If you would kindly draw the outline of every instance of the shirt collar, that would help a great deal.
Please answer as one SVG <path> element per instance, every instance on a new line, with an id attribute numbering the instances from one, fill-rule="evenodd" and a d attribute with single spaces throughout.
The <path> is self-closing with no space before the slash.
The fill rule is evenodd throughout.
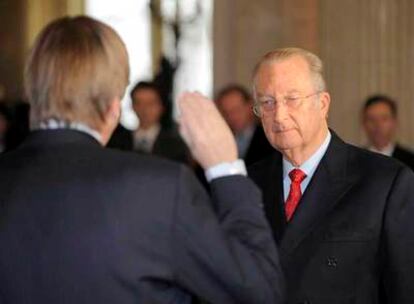
<path id="1" fill-rule="evenodd" d="M 138 128 L 135 132 L 135 136 L 139 138 L 143 137 L 148 138 L 156 138 L 158 135 L 161 129 L 161 125 L 160 124 L 156 124 L 147 129 Z"/>
<path id="2" fill-rule="evenodd" d="M 253 134 L 255 130 L 255 124 L 251 124 L 249 125 L 236 135 L 236 136 L 240 136 L 244 138 L 250 138 Z"/>
<path id="3" fill-rule="evenodd" d="M 54 119 L 47 119 L 49 120 L 42 121 L 37 128 L 33 129 L 45 130 L 68 129 L 76 130 L 87 134 L 91 136 L 96 140 L 101 143 L 102 143 L 102 137 L 100 133 L 87 125 L 83 123 L 79 122 L 67 122 L 62 120 Z"/>
<path id="4" fill-rule="evenodd" d="M 368 149 L 373 152 L 382 154 L 388 156 L 392 156 L 393 153 L 395 149 L 395 144 L 393 143 L 391 143 L 382 149 L 378 149 L 372 146 Z"/>
<path id="5" fill-rule="evenodd" d="M 295 168 L 297 168 L 301 170 L 306 174 L 307 178 L 311 178 L 316 170 L 322 158 L 325 154 L 328 148 L 331 138 L 332 137 L 330 132 L 328 130 L 328 133 L 324 141 L 315 153 L 298 168 L 299 167 L 296 167 L 283 157 L 283 179 L 284 179 L 288 176 L 289 172 Z"/>

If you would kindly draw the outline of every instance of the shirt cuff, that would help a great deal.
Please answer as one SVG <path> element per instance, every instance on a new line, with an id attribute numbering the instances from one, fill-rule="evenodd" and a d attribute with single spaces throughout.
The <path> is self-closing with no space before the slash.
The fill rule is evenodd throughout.
<path id="1" fill-rule="evenodd" d="M 216 179 L 222 177 L 234 175 L 240 175 L 247 176 L 247 172 L 245 164 L 243 160 L 239 159 L 238 160 L 231 162 L 224 162 L 209 168 L 205 171 L 205 175 L 208 182 L 210 182 L 214 179 Z"/>

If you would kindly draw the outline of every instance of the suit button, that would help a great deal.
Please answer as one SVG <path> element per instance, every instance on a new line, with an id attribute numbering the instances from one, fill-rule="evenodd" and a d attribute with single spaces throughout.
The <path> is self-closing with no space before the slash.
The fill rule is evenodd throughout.
<path id="1" fill-rule="evenodd" d="M 328 257 L 327 259 L 327 263 L 328 267 L 336 268 L 338 263 L 337 259 L 334 257 Z"/>

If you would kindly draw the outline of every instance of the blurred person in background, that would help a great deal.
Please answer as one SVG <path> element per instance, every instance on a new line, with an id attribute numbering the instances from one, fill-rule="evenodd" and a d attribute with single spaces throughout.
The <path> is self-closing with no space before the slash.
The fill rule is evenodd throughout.
<path id="1" fill-rule="evenodd" d="M 30 108 L 26 101 L 20 100 L 4 100 L 0 102 L 0 152 L 6 152 L 12 150 L 20 145 L 29 133 L 29 112 Z"/>
<path id="2" fill-rule="evenodd" d="M 181 138 L 176 128 L 167 128 L 163 126 L 161 122 L 164 114 L 164 106 L 160 92 L 155 84 L 151 82 L 138 82 L 131 91 L 130 95 L 132 103 L 132 107 L 139 120 L 139 126 L 134 132 L 126 132 L 122 127 L 118 127 L 108 145 L 110 147 L 129 147 L 136 152 L 146 154 L 150 154 L 176 161 L 184 163 L 189 163 L 190 159 L 190 155 L 187 147 Z M 123 140 L 120 140 L 122 136 Z"/>
<path id="3" fill-rule="evenodd" d="M 391 97 L 384 95 L 375 95 L 370 97 L 366 100 L 362 110 L 362 123 L 368 142 L 367 148 L 371 151 L 395 158 L 408 166 L 412 169 L 414 169 L 414 154 L 408 149 L 402 146 L 397 142 L 398 120 L 398 113 L 397 104 Z"/>
<path id="4" fill-rule="evenodd" d="M 234 135 L 237 143 L 239 157 L 244 159 L 247 165 L 249 165 L 269 155 L 273 150 L 265 135 L 262 127 L 254 115 L 252 110 L 253 104 L 253 100 L 247 89 L 239 85 L 230 85 L 221 89 L 218 93 L 215 100 L 218 107 L 224 118 L 228 124 Z"/>
<path id="5" fill-rule="evenodd" d="M 161 122 L 165 109 L 161 95 L 157 86 L 150 82 L 139 82 L 131 91 L 130 95 L 132 102 L 132 107 L 139 120 L 139 128 L 133 132 L 133 142 L 134 150 L 138 152 L 153 154 L 158 156 L 185 163 L 189 163 L 189 156 L 188 149 L 178 133 L 175 127 L 168 129 L 162 126 Z"/>
<path id="6" fill-rule="evenodd" d="M 9 128 L 7 134 L 6 143 L 7 141 L 7 151 L 13 150 L 21 144 L 28 135 L 30 131 L 29 123 L 30 109 L 30 105 L 24 100 L 14 100 L 8 104 L 8 109 L 10 120 Z"/>

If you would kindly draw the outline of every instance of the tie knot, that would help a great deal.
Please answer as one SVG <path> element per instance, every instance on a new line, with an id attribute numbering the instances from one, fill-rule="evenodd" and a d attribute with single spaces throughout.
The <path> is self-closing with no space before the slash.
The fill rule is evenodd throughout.
<path id="1" fill-rule="evenodd" d="M 306 177 L 306 175 L 302 170 L 298 169 L 294 169 L 289 172 L 289 176 L 292 182 L 297 183 L 301 183 Z"/>

